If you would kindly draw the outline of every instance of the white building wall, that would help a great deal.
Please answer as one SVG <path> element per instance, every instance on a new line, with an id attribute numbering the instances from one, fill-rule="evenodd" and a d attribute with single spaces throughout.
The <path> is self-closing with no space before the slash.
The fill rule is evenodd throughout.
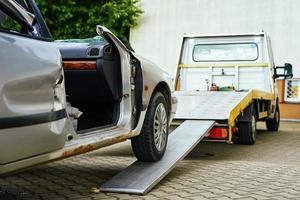
<path id="1" fill-rule="evenodd" d="M 294 67 L 294 75 L 300 78 L 300 0 L 141 0 L 141 6 L 144 12 L 137 27 L 131 30 L 131 36 L 130 40 L 134 49 L 143 56 L 153 61 L 174 76 L 178 62 L 182 36 L 184 34 L 208 34 L 231 33 L 244 33 L 266 31 L 271 37 L 274 53 L 276 65 L 282 65 L 286 62 L 292 63 Z"/>

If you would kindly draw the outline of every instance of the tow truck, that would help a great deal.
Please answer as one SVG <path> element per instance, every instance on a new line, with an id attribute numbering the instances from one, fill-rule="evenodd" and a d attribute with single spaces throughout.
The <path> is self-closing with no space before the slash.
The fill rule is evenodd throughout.
<path id="1" fill-rule="evenodd" d="M 184 35 L 175 79 L 176 95 L 178 101 L 177 110 L 172 124 L 178 127 L 170 134 L 165 156 L 157 163 L 144 163 L 137 161 L 125 169 L 101 186 L 102 192 L 114 192 L 140 194 L 146 194 L 175 167 L 177 163 L 181 160 L 203 139 L 211 141 L 226 142 L 231 144 L 236 143 L 248 145 L 253 145 L 256 140 L 256 122 L 264 121 L 269 131 L 277 131 L 280 123 L 280 113 L 278 103 L 278 96 L 276 78 L 289 78 L 293 76 L 291 64 L 287 63 L 283 66 L 275 67 L 270 37 L 264 32 L 259 33 L 215 35 Z"/>
<path id="2" fill-rule="evenodd" d="M 255 143 L 256 137 L 256 121 L 265 121 L 268 131 L 278 131 L 280 120 L 280 113 L 278 103 L 278 96 L 277 85 L 275 80 L 280 77 L 288 78 L 292 76 L 292 65 L 287 63 L 282 67 L 275 67 L 270 38 L 265 32 L 251 34 L 214 35 L 202 36 L 185 36 L 183 40 L 181 54 L 176 76 L 176 95 L 178 99 L 178 110 L 175 116 L 173 124 L 179 124 L 183 120 L 191 119 L 196 120 L 212 120 L 216 122 L 214 128 L 210 130 L 206 138 L 213 141 L 224 141 L 230 143 L 237 143 L 251 145 Z"/>

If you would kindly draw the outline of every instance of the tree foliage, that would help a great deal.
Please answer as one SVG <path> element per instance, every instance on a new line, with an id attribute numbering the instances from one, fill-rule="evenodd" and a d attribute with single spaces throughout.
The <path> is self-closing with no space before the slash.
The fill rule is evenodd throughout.
<path id="1" fill-rule="evenodd" d="M 97 24 L 103 25 L 107 27 L 119 37 L 128 37 L 129 29 L 137 24 L 137 19 L 143 13 L 137 5 L 138 0 L 36 0 L 41 11 L 52 34 L 55 39 L 80 38 L 95 37 L 95 28 Z"/>

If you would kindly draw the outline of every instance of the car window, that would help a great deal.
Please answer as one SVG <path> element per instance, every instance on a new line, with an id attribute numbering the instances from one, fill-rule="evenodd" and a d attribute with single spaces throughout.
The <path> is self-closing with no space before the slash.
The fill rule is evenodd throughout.
<path id="1" fill-rule="evenodd" d="M 24 29 L 22 27 L 16 20 L 12 19 L 12 18 L 1 11 L 0 12 L 0 28 L 7 31 L 13 32 L 17 32 L 25 34 L 24 33 Z"/>
<path id="2" fill-rule="evenodd" d="M 18 33 L 29 36 L 34 37 L 39 37 L 38 27 L 39 29 L 39 27 L 35 20 L 35 16 L 31 13 L 27 4 L 26 1 L 22 0 L 13 0 L 15 3 L 24 9 L 23 14 L 20 14 L 20 16 L 23 15 L 25 20 L 26 17 L 29 17 L 26 19 L 34 20 L 32 21 L 36 24 L 33 27 L 33 31 L 28 31 L 28 26 L 26 29 L 26 26 L 18 20 L 12 15 L 1 8 L 0 13 L 0 30 L 8 31 L 14 33 Z M 25 16 L 24 14 L 25 12 Z"/>

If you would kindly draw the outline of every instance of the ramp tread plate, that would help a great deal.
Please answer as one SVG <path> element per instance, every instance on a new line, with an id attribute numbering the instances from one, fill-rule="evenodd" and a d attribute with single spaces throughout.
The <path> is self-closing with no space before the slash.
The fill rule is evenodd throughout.
<path id="1" fill-rule="evenodd" d="M 208 132 L 212 128 L 215 123 L 214 121 L 188 120 L 183 123 L 169 135 L 168 143 L 165 155 L 160 161 L 156 162 L 141 162 L 137 161 L 135 162 L 108 181 L 103 184 L 100 189 L 103 192 L 116 192 L 121 193 L 140 194 L 142 195 L 147 193 L 175 167 L 177 163 L 185 157 L 201 140 Z"/>

